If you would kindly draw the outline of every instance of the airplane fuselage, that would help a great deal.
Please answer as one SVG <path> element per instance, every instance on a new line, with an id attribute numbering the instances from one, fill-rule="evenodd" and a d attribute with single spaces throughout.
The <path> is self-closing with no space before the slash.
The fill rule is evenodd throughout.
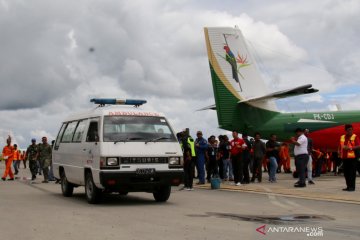
<path id="1" fill-rule="evenodd" d="M 254 125 L 243 122 L 243 126 L 238 126 L 240 131 L 246 132 L 249 134 L 253 134 L 256 132 L 260 132 L 265 139 L 269 138 L 270 134 L 276 134 L 279 141 L 286 141 L 290 139 L 290 137 L 294 136 L 294 130 L 297 128 L 309 129 L 310 131 L 309 137 L 313 139 L 314 147 L 315 148 L 327 151 L 337 151 L 339 144 L 340 136 L 345 133 L 344 124 L 352 124 L 354 128 L 354 133 L 360 136 L 360 111 L 333 111 L 331 112 L 291 113 L 278 113 L 268 120 L 268 121 Z"/>

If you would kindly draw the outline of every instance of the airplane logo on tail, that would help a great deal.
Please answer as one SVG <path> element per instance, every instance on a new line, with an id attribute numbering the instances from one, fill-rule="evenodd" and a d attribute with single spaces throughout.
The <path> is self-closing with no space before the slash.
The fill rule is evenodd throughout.
<path id="1" fill-rule="evenodd" d="M 266 235 L 266 225 L 264 225 L 256 229 L 256 231 L 264 235 Z"/>
<path id="2" fill-rule="evenodd" d="M 228 43 L 226 34 L 223 34 L 225 42 L 225 44 L 223 48 L 225 51 L 225 57 L 223 57 L 231 66 L 232 72 L 232 76 L 234 80 L 238 83 L 241 91 L 242 91 L 242 87 L 240 82 L 239 79 L 238 75 L 240 75 L 242 79 L 245 79 L 243 75 L 240 72 L 240 68 L 246 67 L 250 65 L 247 60 L 247 56 L 245 55 L 241 55 L 238 51 L 237 53 L 237 57 L 232 51 Z"/>

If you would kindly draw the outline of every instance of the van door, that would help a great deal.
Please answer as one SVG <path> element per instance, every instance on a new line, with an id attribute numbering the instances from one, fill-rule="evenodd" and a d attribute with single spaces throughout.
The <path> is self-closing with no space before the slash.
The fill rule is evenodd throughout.
<path id="1" fill-rule="evenodd" d="M 55 142 L 53 149 L 52 156 L 52 160 L 54 176 L 58 179 L 60 179 L 60 176 L 59 167 L 61 164 L 61 155 L 59 152 L 60 142 L 63 135 L 65 129 L 67 125 L 67 123 L 63 123 L 60 129 Z"/>
<path id="2" fill-rule="evenodd" d="M 86 135 L 88 123 L 90 121 L 87 119 L 82 119 L 84 120 L 79 120 L 72 139 L 71 146 L 72 147 L 68 150 L 72 152 L 72 163 L 75 167 L 73 169 L 73 177 L 74 175 L 73 183 L 75 183 L 81 185 L 83 184 L 84 174 L 84 163 L 83 165 L 84 159 L 84 148 L 83 144 Z"/>
<path id="3" fill-rule="evenodd" d="M 97 118 L 90 118 L 89 121 L 86 137 L 82 145 L 83 149 L 82 148 L 84 159 L 83 166 L 92 170 L 93 178 L 95 184 L 99 187 L 100 185 L 99 177 L 100 165 L 100 143 L 99 145 L 100 139 L 100 119 L 99 117 Z M 84 175 L 83 173 L 83 177 L 82 181 L 84 181 Z"/>
<path id="4" fill-rule="evenodd" d="M 77 172 L 76 171 L 79 166 L 79 162 L 78 164 L 74 159 L 74 153 L 76 153 L 76 147 L 72 142 L 76 127 L 77 127 L 78 123 L 78 121 L 72 121 L 67 124 L 63 134 L 60 141 L 60 145 L 59 145 L 57 150 L 59 155 L 59 165 L 64 168 L 65 174 L 69 182 L 73 183 L 77 183 L 76 180 L 76 176 Z M 56 149 L 56 144 L 55 147 Z"/>

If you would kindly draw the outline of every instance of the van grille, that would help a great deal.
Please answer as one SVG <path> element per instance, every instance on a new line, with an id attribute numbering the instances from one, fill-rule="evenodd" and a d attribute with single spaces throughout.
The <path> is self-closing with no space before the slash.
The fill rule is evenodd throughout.
<path id="1" fill-rule="evenodd" d="M 168 158 L 166 157 L 122 157 L 121 159 L 121 163 L 124 164 L 144 164 L 151 163 L 168 163 Z"/>

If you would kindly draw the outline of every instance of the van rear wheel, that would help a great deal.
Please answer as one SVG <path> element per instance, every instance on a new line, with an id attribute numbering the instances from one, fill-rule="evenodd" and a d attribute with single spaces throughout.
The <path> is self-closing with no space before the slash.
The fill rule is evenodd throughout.
<path id="1" fill-rule="evenodd" d="M 85 184 L 85 193 L 88 203 L 93 204 L 99 203 L 101 199 L 101 195 L 102 195 L 101 189 L 97 188 L 93 180 L 92 175 L 89 171 L 86 175 Z"/>
<path id="2" fill-rule="evenodd" d="M 169 199 L 171 192 L 171 186 L 163 186 L 161 187 L 157 190 L 154 192 L 153 193 L 153 194 L 155 201 L 160 202 L 165 202 Z"/>
<path id="3" fill-rule="evenodd" d="M 61 188 L 63 196 L 67 197 L 71 197 L 73 193 L 74 187 L 74 185 L 70 183 L 69 183 L 67 179 L 64 170 L 61 174 Z"/>

